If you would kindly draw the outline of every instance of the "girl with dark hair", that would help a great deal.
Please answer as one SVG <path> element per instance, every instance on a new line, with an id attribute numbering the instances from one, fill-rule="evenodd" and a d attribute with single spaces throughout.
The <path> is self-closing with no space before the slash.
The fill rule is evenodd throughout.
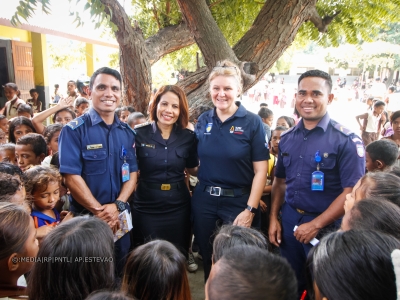
<path id="1" fill-rule="evenodd" d="M 195 143 L 195 136 L 192 130 L 186 129 L 189 120 L 188 103 L 184 92 L 177 86 L 168 85 L 162 87 L 158 90 L 150 107 L 150 122 L 135 126 L 136 135 L 135 141 L 138 164 L 140 172 L 139 183 L 134 195 L 132 215 L 133 223 L 134 244 L 139 245 L 151 239 L 162 239 L 171 242 L 186 256 L 190 245 L 191 228 L 190 223 L 190 194 L 187 186 L 184 181 L 185 177 L 184 171 L 185 167 L 190 173 L 194 173 L 199 163 Z"/>
<path id="2" fill-rule="evenodd" d="M 284 127 L 288 129 L 294 127 L 295 125 L 295 120 L 293 118 L 286 116 L 282 116 L 278 118 L 276 122 L 276 127 Z"/>
<path id="3" fill-rule="evenodd" d="M 8 119 L 10 119 L 17 116 L 17 110 L 20 104 L 25 104 L 25 101 L 19 98 L 20 93 L 16 84 L 14 83 L 8 83 L 3 86 L 4 90 L 4 94 L 7 100 L 3 109 L 0 110 L 0 114 L 4 114 L 7 118 Z"/>
<path id="4" fill-rule="evenodd" d="M 396 283 L 394 269 L 391 258 L 391 252 L 400 247 L 400 243 L 396 238 L 379 232 L 371 231 L 355 231 L 352 230 L 344 232 L 335 232 L 325 236 L 309 255 L 308 261 L 308 265 L 310 273 L 309 279 L 309 287 L 313 286 L 316 300 L 326 299 L 331 300 L 353 299 L 374 300 L 378 299 L 393 300 L 397 300 Z"/>
<path id="5" fill-rule="evenodd" d="M 138 247 L 132 251 L 127 260 L 124 272 L 121 289 L 125 293 L 137 299 L 146 300 L 191 300 L 191 296 L 187 274 L 185 268 L 185 258 L 170 242 L 159 240 L 155 240 Z"/>
<path id="6" fill-rule="evenodd" d="M 15 144 L 18 139 L 23 136 L 29 133 L 36 133 L 36 131 L 30 119 L 29 119 L 25 117 L 15 117 L 11 122 L 9 128 L 9 134 L 8 139 L 10 143 L 14 143 Z"/>
<path id="7" fill-rule="evenodd" d="M 374 230 L 391 235 L 400 240 L 400 207 L 386 200 L 364 199 L 364 200 L 357 202 L 352 209 L 345 214 L 342 220 L 341 229 L 346 231 L 349 230 Z"/>
<path id="8" fill-rule="evenodd" d="M 46 127 L 45 132 L 44 130 L 43 135 L 46 141 L 48 147 L 48 151 L 49 155 L 43 160 L 42 165 L 49 166 L 50 166 L 50 162 L 54 153 L 58 152 L 58 139 L 60 134 L 63 127 L 63 124 L 55 123 L 57 124 L 52 124 Z"/>
<path id="9" fill-rule="evenodd" d="M 36 256 L 38 251 L 38 243 L 36 239 L 36 231 L 33 222 L 28 213 L 23 207 L 15 204 L 4 202 L 0 204 L 0 288 L 0 298 L 7 297 L 17 297 L 22 295 L 26 295 L 26 289 L 17 285 L 18 278 L 30 271 L 33 265 L 33 260 Z"/>
<path id="10" fill-rule="evenodd" d="M 383 138 L 388 139 L 389 139 L 395 142 L 397 145 L 399 149 L 399 155 L 396 164 L 396 166 L 400 167 L 400 111 L 396 111 L 394 112 L 393 112 L 390 118 L 390 122 L 393 132 L 394 133 L 390 135 Z"/>
<path id="11" fill-rule="evenodd" d="M 50 232 L 40 245 L 38 256 L 43 262 L 35 264 L 28 279 L 28 292 L 30 300 L 49 299 L 84 299 L 92 292 L 98 290 L 111 288 L 114 281 L 114 272 L 113 251 L 114 245 L 113 234 L 107 223 L 96 217 L 76 217 L 60 225 Z"/>

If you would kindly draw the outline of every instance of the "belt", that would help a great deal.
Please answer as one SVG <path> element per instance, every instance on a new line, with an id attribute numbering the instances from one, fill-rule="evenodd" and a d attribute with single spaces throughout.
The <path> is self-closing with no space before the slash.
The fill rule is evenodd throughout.
<path id="1" fill-rule="evenodd" d="M 170 190 L 179 189 L 186 184 L 182 183 L 184 182 L 166 183 L 151 183 L 141 182 L 145 184 L 145 186 L 151 189 L 162 190 L 166 191 Z"/>
<path id="2" fill-rule="evenodd" d="M 231 189 L 227 189 L 219 187 L 209 186 L 205 186 L 204 191 L 210 193 L 210 195 L 215 196 L 220 196 L 233 197 L 242 195 L 250 193 L 251 189 L 252 188 L 245 188 Z"/>
<path id="3" fill-rule="evenodd" d="M 299 213 L 303 215 L 315 216 L 319 216 L 321 214 L 319 213 L 315 213 L 309 212 L 296 208 L 294 209 Z"/>

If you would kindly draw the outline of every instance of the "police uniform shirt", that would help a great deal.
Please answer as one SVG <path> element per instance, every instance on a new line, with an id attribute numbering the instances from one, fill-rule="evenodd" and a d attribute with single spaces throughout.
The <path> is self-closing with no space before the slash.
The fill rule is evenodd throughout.
<path id="1" fill-rule="evenodd" d="M 269 153 L 268 144 L 262 122 L 260 117 L 248 111 L 240 104 L 233 116 L 232 116 L 222 123 L 218 117 L 215 109 L 206 112 L 201 115 L 195 128 L 196 136 L 198 140 L 198 153 L 200 160 L 200 165 L 198 174 L 198 178 L 201 184 L 208 186 L 216 186 L 224 188 L 251 187 L 254 176 L 253 162 L 267 160 L 270 158 Z"/>
<path id="2" fill-rule="evenodd" d="M 107 125 L 93 108 L 90 108 L 88 112 L 64 126 L 61 132 L 59 141 L 60 163 L 60 172 L 70 174 L 81 175 L 93 195 L 100 204 L 106 204 L 114 202 L 117 198 L 122 188 L 122 166 L 125 160 L 129 165 L 129 173 L 138 171 L 135 154 L 135 139 L 133 130 L 127 124 L 123 123 L 115 116 L 113 124 Z M 78 211 L 84 208 L 72 198 L 72 204 Z M 126 157 L 123 156 L 122 149 L 126 148 Z"/>
<path id="3" fill-rule="evenodd" d="M 343 191 L 344 187 L 353 187 L 364 174 L 365 168 L 364 148 L 362 142 L 359 137 L 329 117 L 327 112 L 315 128 L 311 130 L 305 129 L 302 119 L 295 127 L 283 133 L 280 140 L 277 166 L 275 172 L 275 177 L 280 178 L 286 178 L 286 187 L 285 201 L 294 208 L 314 213 L 323 213 L 329 206 Z M 320 163 L 320 169 L 324 174 L 324 191 L 311 191 L 311 181 L 312 173 L 317 170 L 317 163 L 315 160 L 315 155 L 318 150 L 322 159 Z"/>
<path id="4" fill-rule="evenodd" d="M 188 129 L 179 129 L 176 127 L 172 130 L 168 141 L 162 138 L 161 133 L 157 127 L 155 122 L 135 126 L 136 138 L 136 147 L 138 163 L 140 171 L 140 180 L 151 183 L 172 183 L 184 180 L 184 168 L 193 168 L 199 165 L 197 154 L 194 132 Z"/>

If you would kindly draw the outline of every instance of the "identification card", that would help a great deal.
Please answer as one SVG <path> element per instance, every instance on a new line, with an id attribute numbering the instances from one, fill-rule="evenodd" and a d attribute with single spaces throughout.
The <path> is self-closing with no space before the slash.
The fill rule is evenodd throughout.
<path id="1" fill-rule="evenodd" d="M 311 190 L 314 191 L 323 191 L 324 189 L 324 173 L 320 171 L 315 171 L 312 173 L 311 184 Z"/>
<path id="2" fill-rule="evenodd" d="M 124 163 L 122 166 L 122 182 L 124 182 L 129 181 L 130 177 L 129 165 L 128 163 Z"/>

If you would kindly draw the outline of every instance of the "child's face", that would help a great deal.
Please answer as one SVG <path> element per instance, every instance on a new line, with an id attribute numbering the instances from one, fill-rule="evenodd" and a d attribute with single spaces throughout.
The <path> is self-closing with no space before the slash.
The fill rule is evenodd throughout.
<path id="1" fill-rule="evenodd" d="M 69 82 L 67 86 L 68 92 L 74 92 L 76 87 L 74 83 L 70 82 Z"/>
<path id="2" fill-rule="evenodd" d="M 53 181 L 48 184 L 46 191 L 36 191 L 33 195 L 34 200 L 33 202 L 34 208 L 40 210 L 40 211 L 47 210 L 51 210 L 53 209 L 60 198 L 59 191 L 59 183 L 55 181 Z"/>
<path id="3" fill-rule="evenodd" d="M 0 151 L 0 162 L 4 162 L 9 163 L 16 165 L 17 165 L 17 163 L 15 155 L 15 151 L 8 149 L 3 149 L 1 150 Z"/>
<path id="4" fill-rule="evenodd" d="M 32 165 L 40 165 L 43 160 L 45 155 L 44 153 L 38 156 L 34 153 L 31 145 L 18 145 L 18 143 L 15 147 L 15 155 L 17 162 L 19 168 L 23 171 L 24 171 L 29 167 Z"/>
<path id="5" fill-rule="evenodd" d="M 26 112 L 18 112 L 18 117 L 22 116 L 23 117 L 27 117 L 25 118 L 31 119 L 32 115 L 31 117 L 30 113 Z"/>
<path id="6" fill-rule="evenodd" d="M 38 241 L 36 238 L 36 229 L 34 225 L 33 218 L 30 218 L 29 233 L 28 239 L 26 241 L 24 245 L 23 250 L 19 253 L 18 257 L 30 257 L 28 258 L 36 257 L 39 249 L 38 245 Z M 30 271 L 33 265 L 33 261 L 28 259 L 24 262 L 19 262 L 18 265 L 18 273 L 22 275 Z"/>
<path id="7" fill-rule="evenodd" d="M 57 152 L 58 152 L 58 142 L 59 136 L 61 132 L 62 131 L 59 131 L 55 133 L 51 139 L 48 145 L 50 149 L 51 149 L 53 154 Z"/>
<path id="8" fill-rule="evenodd" d="M 372 160 L 368 152 L 365 152 L 366 166 L 366 167 L 368 171 L 369 172 L 378 171 L 380 170 L 378 166 L 374 163 L 377 161 Z"/>
<path id="9" fill-rule="evenodd" d="M 264 123 L 265 123 L 270 127 L 272 127 L 273 119 L 274 118 L 273 115 L 271 115 L 267 118 L 263 119 Z"/>
<path id="10" fill-rule="evenodd" d="M 89 106 L 89 104 L 87 103 L 83 103 L 81 104 L 76 108 L 76 112 L 79 117 L 81 115 L 85 113 L 84 112 Z"/>
<path id="11" fill-rule="evenodd" d="M 361 187 L 361 179 L 360 179 L 353 188 L 351 193 L 350 193 L 346 195 L 346 199 L 344 204 L 344 208 L 345 212 L 347 212 L 351 210 L 355 203 L 356 202 L 364 198 L 363 190 L 359 187 Z"/>
<path id="12" fill-rule="evenodd" d="M 279 147 L 280 138 L 282 131 L 276 130 L 274 130 L 272 135 L 271 138 L 271 144 L 272 152 L 276 154 L 278 154 L 278 145 Z"/>
<path id="13" fill-rule="evenodd" d="M 1 119 L 0 122 L 0 129 L 1 129 L 7 134 L 8 134 L 9 126 L 9 122 L 7 118 L 3 118 L 5 119 Z"/>
<path id="14" fill-rule="evenodd" d="M 120 118 L 119 116 L 120 121 L 126 123 L 128 117 L 130 113 L 129 111 L 121 111 Z"/>
<path id="15" fill-rule="evenodd" d="M 289 125 L 284 118 L 279 118 L 276 123 L 276 127 L 280 127 L 279 126 L 287 128 L 291 127 Z"/>
<path id="16" fill-rule="evenodd" d="M 2 130 L 0 128 L 0 144 L 5 144 L 6 142 L 6 133 Z"/>
<path id="17" fill-rule="evenodd" d="M 382 114 L 384 110 L 385 106 L 377 106 L 379 107 L 374 107 L 374 113 L 378 115 Z"/>
<path id="18" fill-rule="evenodd" d="M 16 95 L 17 95 L 17 91 L 16 91 L 13 89 L 9 87 L 5 87 L 4 90 L 5 98 L 6 96 L 7 100 L 13 100 Z"/>
<path id="19" fill-rule="evenodd" d="M 31 99 L 37 100 L 39 96 L 40 95 L 36 92 L 32 92 L 34 93 L 30 93 L 30 96 L 33 98 Z"/>
<path id="20" fill-rule="evenodd" d="M 55 122 L 56 123 L 65 125 L 71 121 L 72 121 L 72 116 L 70 112 L 66 111 L 61 111 L 63 112 L 59 112 L 56 117 Z"/>
<path id="21" fill-rule="evenodd" d="M 13 133 L 16 141 L 21 137 L 29 133 L 33 133 L 33 129 L 26 125 L 19 125 L 17 126 L 16 126 Z"/>
<path id="22" fill-rule="evenodd" d="M 400 134 L 400 117 L 398 119 L 397 117 L 394 121 L 393 119 L 392 125 L 391 123 L 394 132 L 398 134 Z"/>

